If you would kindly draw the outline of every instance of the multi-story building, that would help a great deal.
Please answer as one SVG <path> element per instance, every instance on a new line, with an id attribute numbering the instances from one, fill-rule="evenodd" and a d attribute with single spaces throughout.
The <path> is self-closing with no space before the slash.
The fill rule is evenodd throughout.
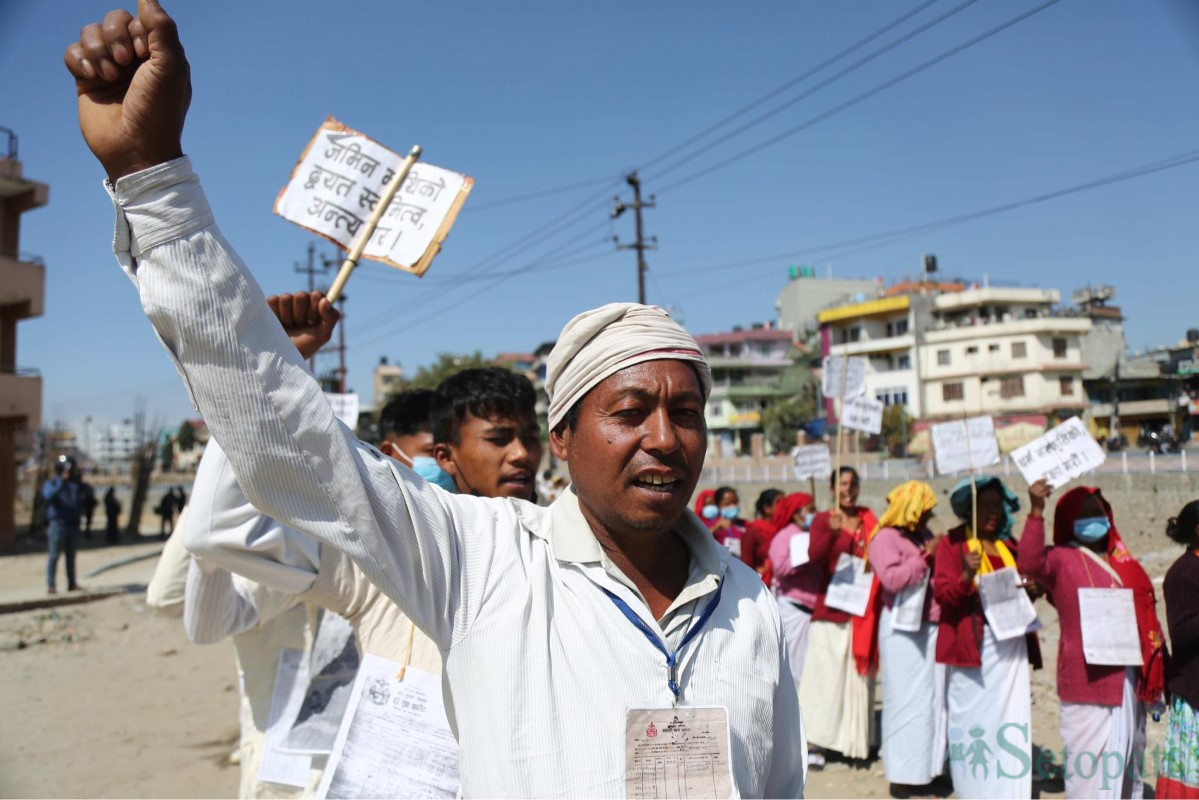
<path id="1" fill-rule="evenodd" d="M 373 374 L 372 408 L 380 410 L 393 393 L 398 392 L 403 379 L 403 370 L 401 366 L 390 364 L 386 356 L 382 356 L 379 363 L 375 368 Z"/>
<path id="2" fill-rule="evenodd" d="M 10 548 L 15 539 L 15 514 L 14 509 L 17 462 L 28 456 L 33 448 L 33 433 L 41 423 L 42 382 L 38 371 L 19 364 L 17 356 L 17 322 L 42 315 L 44 304 L 45 267 L 40 258 L 22 253 L 20 249 L 21 214 L 45 205 L 48 201 L 48 185 L 24 179 L 18 155 L 16 134 L 6 128 L 0 128 L 0 193 L 0 550 Z"/>
<path id="3" fill-rule="evenodd" d="M 882 288 L 882 279 L 858 279 L 822 278 L 816 277 L 812 268 L 792 268 L 789 280 L 780 291 L 775 304 L 779 328 L 791 332 L 796 340 L 804 340 L 818 329 L 818 313 L 826 307 L 862 301 L 877 296 Z"/>
<path id="4" fill-rule="evenodd" d="M 794 363 L 792 357 L 793 339 L 792 332 L 778 329 L 769 324 L 755 324 L 748 329 L 736 327 L 730 332 L 695 336 L 712 369 L 713 387 L 706 409 L 710 454 L 726 456 L 751 454 L 752 435 L 763 432 L 761 412 L 770 402 L 783 394 L 780 384 L 780 373 Z"/>
<path id="5" fill-rule="evenodd" d="M 902 404 L 914 418 L 934 420 L 984 414 L 994 416 L 1022 415 L 1069 416 L 1087 409 L 1087 400 L 1083 386 L 1082 343 L 1093 327 L 1090 317 L 1057 308 L 1061 296 L 1056 290 L 926 283 L 893 287 L 881 297 L 820 311 L 822 352 L 867 357 L 866 393 L 888 404 Z"/>

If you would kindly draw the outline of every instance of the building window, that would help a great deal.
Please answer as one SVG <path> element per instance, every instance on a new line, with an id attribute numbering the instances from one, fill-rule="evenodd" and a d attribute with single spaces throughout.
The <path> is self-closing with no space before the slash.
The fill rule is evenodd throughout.
<path id="1" fill-rule="evenodd" d="M 722 405 L 720 401 L 712 401 L 710 404 L 709 412 L 711 416 L 718 417 L 723 415 Z"/>
<path id="2" fill-rule="evenodd" d="M 946 349 L 937 351 L 937 364 L 943 366 L 951 364 L 950 350 Z"/>
<path id="3" fill-rule="evenodd" d="M 908 320 L 906 319 L 901 319 L 895 322 L 894 327 L 896 336 L 903 335 L 908 332 Z"/>
<path id="4" fill-rule="evenodd" d="M 899 355 L 896 364 L 896 369 L 901 370 L 907 370 L 911 369 L 911 359 L 910 355 Z"/>
<path id="5" fill-rule="evenodd" d="M 1074 382 L 1073 378 L 1067 377 L 1063 377 L 1059 379 L 1060 387 L 1060 392 L 1062 396 L 1074 396 Z"/>
<path id="6" fill-rule="evenodd" d="M 1011 352 L 1012 358 L 1017 359 L 1025 358 L 1027 355 L 1027 346 L 1025 342 L 1013 342 L 1011 346 Z"/>
<path id="7" fill-rule="evenodd" d="M 1063 338 L 1054 338 L 1052 342 L 1054 358 L 1061 359 L 1067 357 L 1067 340 Z"/>
<path id="8" fill-rule="evenodd" d="M 1017 375 L 1002 378 L 1000 386 L 1000 394 L 1001 398 L 1010 398 L 1023 397 L 1025 394 L 1023 376 Z"/>
<path id="9" fill-rule="evenodd" d="M 966 349 L 966 355 L 973 355 L 978 353 L 978 346 L 968 346 Z"/>
<path id="10" fill-rule="evenodd" d="M 890 388 L 881 390 L 876 393 L 876 399 L 887 406 L 894 405 L 900 405 L 907 406 L 908 398 L 907 388 Z"/>
<path id="11" fill-rule="evenodd" d="M 942 385 L 943 401 L 947 402 L 956 401 L 964 400 L 964 388 L 961 382 L 947 383 Z"/>
<path id="12" fill-rule="evenodd" d="M 988 345 L 988 351 L 993 353 L 1000 351 L 1000 345 L 996 343 L 993 343 Z"/>

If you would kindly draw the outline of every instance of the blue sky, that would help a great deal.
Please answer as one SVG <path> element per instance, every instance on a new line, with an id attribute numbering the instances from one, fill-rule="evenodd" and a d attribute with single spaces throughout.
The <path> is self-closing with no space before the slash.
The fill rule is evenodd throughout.
<path id="1" fill-rule="evenodd" d="M 319 122 L 329 113 L 400 151 L 419 142 L 429 162 L 473 175 L 477 190 L 424 281 L 367 261 L 348 286 L 349 385 L 369 396 L 371 370 L 382 354 L 412 371 L 444 351 L 532 351 L 576 312 L 605 302 L 636 299 L 634 253 L 611 248 L 611 237 L 632 238 L 631 214 L 609 223 L 610 194 L 628 195 L 622 176 L 922 4 L 890 1 L 525 3 L 193 2 L 167 4 L 177 19 L 193 70 L 194 98 L 184 140 L 224 231 L 268 293 L 300 289 L 305 279 L 292 271 L 314 237 L 271 214 L 273 199 Z M 649 301 L 677 307 L 694 334 L 769 319 L 789 262 L 811 263 L 838 276 L 899 278 L 918 269 L 921 253 L 935 252 L 945 273 L 1072 290 L 1089 282 L 1116 285 L 1131 348 L 1176 341 L 1199 322 L 1195 307 L 1199 163 L 854 252 L 825 245 L 995 206 L 1085 182 L 1199 148 L 1199 24 L 1186 0 L 1065 0 L 887 90 L 710 175 L 671 187 L 762 141 L 793 128 L 1039 4 L 1033 0 L 981 0 L 738 137 L 710 137 L 701 156 L 669 172 L 670 158 L 643 169 L 645 191 L 659 196 L 644 218 L 660 249 L 650 253 Z M 0 124 L 17 130 L 26 176 L 51 185 L 51 205 L 24 216 L 21 248 L 48 262 L 46 314 L 19 325 L 18 365 L 42 370 L 45 422 L 119 421 L 144 397 L 149 415 L 172 425 L 191 413 L 186 395 L 110 254 L 112 216 L 97 165 L 78 136 L 72 84 L 61 63 L 62 50 L 84 23 L 102 17 L 106 4 L 76 0 L 2 0 L 0 9 Z M 852 56 L 743 117 L 724 133 L 961 3 L 940 0 Z M 517 203 L 487 204 L 577 182 L 588 186 Z M 715 272 L 701 268 L 784 253 L 795 254 Z M 487 274 L 527 271 L 488 281 Z"/>

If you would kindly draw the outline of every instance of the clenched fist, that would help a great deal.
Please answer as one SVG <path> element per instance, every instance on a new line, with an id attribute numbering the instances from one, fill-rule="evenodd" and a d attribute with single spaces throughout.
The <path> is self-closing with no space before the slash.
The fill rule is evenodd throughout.
<path id="1" fill-rule="evenodd" d="M 122 10 L 110 11 L 101 22 L 84 26 L 78 40 L 67 47 L 64 60 L 76 83 L 80 127 L 87 145 L 104 167 L 111 183 L 126 175 L 182 156 L 181 135 L 191 96 L 190 69 L 173 20 L 155 0 L 139 0 L 136 18 Z"/>
<path id="2" fill-rule="evenodd" d="M 268 305 L 304 359 L 311 359 L 321 347 L 329 341 L 341 314 L 320 291 L 289 294 L 273 295 L 267 298 Z"/>

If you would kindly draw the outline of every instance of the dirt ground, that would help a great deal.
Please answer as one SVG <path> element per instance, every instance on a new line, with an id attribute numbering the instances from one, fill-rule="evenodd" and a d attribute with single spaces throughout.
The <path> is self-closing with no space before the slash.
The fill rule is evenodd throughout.
<path id="1" fill-rule="evenodd" d="M 152 557 L 81 580 L 86 589 L 123 588 L 126 593 L 93 602 L 0 615 L 0 797 L 235 797 L 239 771 L 228 759 L 237 738 L 237 700 L 233 648 L 228 642 L 203 648 L 189 644 L 178 619 L 158 617 L 145 607 L 142 593 L 156 563 Z M 1046 668 L 1033 674 L 1033 730 L 1036 745 L 1060 752 L 1054 672 L 1057 641 L 1057 617 L 1046 602 L 1038 603 Z M 880 761 L 862 765 L 834 763 L 810 776 L 807 797 L 889 797 Z M 44 599 L 44 554 L 33 552 L 0 558 L 0 606 L 26 599 Z M 1161 533 L 1125 530 L 1126 542 L 1158 582 L 1179 552 Z M 162 544 L 151 538 L 134 544 L 83 550 L 78 558 L 80 575 L 105 563 L 158 552 Z M 1149 724 L 1149 753 L 1164 736 L 1165 720 Z M 1033 787 L 1041 797 L 1061 796 L 1061 783 Z"/>

